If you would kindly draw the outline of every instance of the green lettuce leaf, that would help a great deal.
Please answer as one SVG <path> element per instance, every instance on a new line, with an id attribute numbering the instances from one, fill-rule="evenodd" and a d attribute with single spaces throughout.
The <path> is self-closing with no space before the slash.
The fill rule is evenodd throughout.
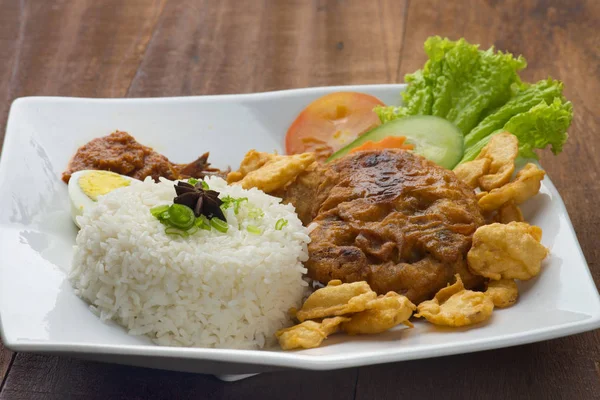
<path id="1" fill-rule="evenodd" d="M 465 149 L 464 157 L 459 164 L 473 160 L 493 135 L 499 132 L 507 131 L 517 136 L 519 143 L 519 153 L 521 157 L 538 159 L 534 149 L 543 149 L 550 145 L 554 154 L 560 153 L 568 137 L 567 130 L 571 123 L 573 116 L 572 104 L 561 97 L 555 97 L 549 105 L 543 100 L 538 104 L 526 111 L 513 116 L 503 127 L 484 137 L 478 142 Z"/>
<path id="2" fill-rule="evenodd" d="M 465 137 L 465 147 L 468 149 L 483 138 L 489 135 L 493 132 L 504 127 L 507 122 L 513 117 L 517 115 L 528 111 L 533 107 L 543 102 L 547 104 L 551 104 L 555 98 L 559 98 L 563 101 L 565 101 L 562 95 L 562 82 L 550 79 L 546 79 L 531 85 L 527 85 L 504 104 L 489 114 L 470 131 Z"/>
<path id="3" fill-rule="evenodd" d="M 391 106 L 376 106 L 373 111 L 377 113 L 382 123 L 388 122 L 400 118 L 405 117 L 410 115 L 405 107 Z"/>
<path id="4" fill-rule="evenodd" d="M 551 104 L 547 104 L 543 101 L 526 112 L 517 115 L 510 119 L 504 127 L 505 130 L 514 134 L 519 140 L 520 156 L 527 157 L 537 158 L 534 149 L 543 149 L 550 145 L 552 151 L 555 155 L 561 152 L 564 144 L 568 138 L 567 130 L 572 121 L 573 115 L 572 103 L 556 97 Z"/>
<path id="5" fill-rule="evenodd" d="M 383 123 L 411 115 L 432 115 L 444 118 L 455 124 L 465 135 L 463 163 L 474 159 L 495 133 L 509 131 L 518 137 L 521 157 L 537 158 L 534 149 L 542 149 L 550 146 L 554 154 L 560 153 L 567 138 L 567 130 L 573 118 L 572 105 L 562 95 L 563 86 L 561 82 L 549 78 L 533 84 L 522 83 L 517 72 L 526 67 L 526 61 L 520 56 L 515 58 L 509 53 L 495 52 L 493 48 L 484 51 L 462 39 L 453 41 L 435 36 L 427 39 L 424 46 L 428 59 L 422 70 L 404 76 L 408 87 L 402 94 L 403 106 L 376 107 L 375 111 Z"/>
<path id="6" fill-rule="evenodd" d="M 523 86 L 517 73 L 527 65 L 522 57 L 515 58 L 509 53 L 495 52 L 493 48 L 485 51 L 479 50 L 477 45 L 472 45 L 463 39 L 453 41 L 436 36 L 427 39 L 424 47 L 429 58 L 423 69 L 404 76 L 408 87 L 402 94 L 404 107 L 383 107 L 376 110 L 383 123 L 408 115 L 432 115 L 444 118 L 452 122 L 465 134 L 475 127 L 484 113 L 505 103 L 513 93 L 513 88 Z"/>

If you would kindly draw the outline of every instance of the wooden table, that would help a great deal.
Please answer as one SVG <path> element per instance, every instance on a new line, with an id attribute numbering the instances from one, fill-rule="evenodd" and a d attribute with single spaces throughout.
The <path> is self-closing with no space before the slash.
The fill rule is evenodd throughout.
<path id="1" fill-rule="evenodd" d="M 3 135 L 8 110 L 13 98 L 31 95 L 106 97 L 133 97 L 243 93 L 313 86 L 402 82 L 404 74 L 419 68 L 424 63 L 423 42 L 431 34 L 460 38 L 524 55 L 530 62 L 523 79 L 538 80 L 551 76 L 565 81 L 565 94 L 574 104 L 575 112 L 570 141 L 561 155 L 542 154 L 542 162 L 564 198 L 597 286 L 600 281 L 600 247 L 598 241 L 600 182 L 600 32 L 600 0 L 451 1 L 447 0 L 311 1 L 78 0 L 66 1 L 0 0 L 0 135 Z M 551 341 L 480 353 L 327 372 L 293 371 L 261 375 L 238 383 L 223 383 L 210 376 L 160 371 L 29 354 L 14 354 L 0 346 L 0 399 L 219 398 L 354 398 L 361 399 L 410 398 L 532 398 L 581 399 L 600 398 L 600 333 L 596 331 Z"/>

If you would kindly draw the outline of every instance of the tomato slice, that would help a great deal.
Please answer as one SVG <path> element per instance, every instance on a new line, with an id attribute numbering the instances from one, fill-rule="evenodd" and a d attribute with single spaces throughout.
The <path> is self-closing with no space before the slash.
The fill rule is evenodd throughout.
<path id="1" fill-rule="evenodd" d="M 286 154 L 296 154 L 308 151 L 316 151 L 326 157 L 350 143 L 360 135 L 372 129 L 381 123 L 373 108 L 378 105 L 385 105 L 380 100 L 373 96 L 356 92 L 336 92 L 324 96 L 314 101 L 303 110 L 289 128 L 286 137 Z"/>

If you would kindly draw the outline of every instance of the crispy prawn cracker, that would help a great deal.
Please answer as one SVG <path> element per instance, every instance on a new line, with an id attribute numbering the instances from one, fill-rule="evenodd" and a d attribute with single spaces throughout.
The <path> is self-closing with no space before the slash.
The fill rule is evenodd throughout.
<path id="1" fill-rule="evenodd" d="M 423 317 L 428 321 L 436 325 L 455 327 L 467 326 L 482 322 L 490 318 L 494 309 L 494 305 L 491 299 L 483 293 L 465 289 L 459 274 L 456 274 L 456 282 L 442 289 L 435 295 L 434 299 L 422 302 L 418 305 L 416 317 Z"/>
<path id="2" fill-rule="evenodd" d="M 325 318 L 322 322 L 306 321 L 294 326 L 277 331 L 276 336 L 282 349 L 289 350 L 299 348 L 313 348 L 317 347 L 330 335 L 338 331 L 339 325 L 351 319 L 344 317 L 335 317 L 333 318 Z"/>
<path id="3" fill-rule="evenodd" d="M 264 152 L 259 152 L 253 149 L 248 151 L 245 156 L 241 163 L 238 171 L 233 171 L 228 174 L 227 179 L 227 183 L 233 183 L 239 181 L 244 178 L 247 174 L 260 168 L 268 162 L 277 157 L 277 154 L 266 153 Z"/>
<path id="4" fill-rule="evenodd" d="M 488 224 L 495 223 L 507 224 L 511 222 L 524 222 L 524 218 L 522 213 L 519 207 L 512 202 L 508 202 L 500 207 L 498 210 L 484 211 L 483 214 Z"/>
<path id="5" fill-rule="evenodd" d="M 495 307 L 502 308 L 508 307 L 516 303 L 518 296 L 518 289 L 517 285 L 513 279 L 502 279 L 500 280 L 491 280 L 488 284 L 485 293 L 492 301 Z"/>
<path id="6" fill-rule="evenodd" d="M 508 224 L 495 223 L 478 228 L 473 237 L 473 244 L 467 255 L 469 269 L 474 273 L 494 280 L 507 279 L 514 279 L 527 280 L 539 274 L 542 260 L 547 256 L 549 250 L 540 243 L 541 237 L 541 228 L 522 222 L 512 222 Z"/>
<path id="7" fill-rule="evenodd" d="M 482 190 L 489 191 L 493 189 L 498 188 L 508 183 L 514 171 L 514 162 L 518 154 L 518 139 L 512 134 L 508 132 L 503 132 L 493 136 L 487 145 L 481 151 L 475 160 L 481 160 L 486 159 L 490 160 L 488 171 L 478 179 L 479 185 Z"/>
<path id="8" fill-rule="evenodd" d="M 539 192 L 541 186 L 541 182 L 545 176 L 545 172 L 537 167 L 535 164 L 529 163 L 517 174 L 515 180 L 499 188 L 494 189 L 485 195 L 479 198 L 478 203 L 483 211 L 492 211 L 498 209 L 507 203 L 512 202 L 517 205 L 522 203 Z"/>
<path id="9" fill-rule="evenodd" d="M 479 179 L 488 172 L 491 162 L 490 158 L 481 158 L 458 165 L 453 171 L 459 179 L 472 188 L 476 189 L 479 185 Z"/>
<path id="10" fill-rule="evenodd" d="M 314 153 L 305 153 L 286 156 L 258 152 L 254 150 L 250 150 L 246 155 L 240 166 L 240 170 L 230 173 L 227 178 L 228 183 L 239 183 L 244 189 L 257 188 L 265 192 L 269 193 L 284 187 L 315 162 L 316 158 Z"/>
<path id="11" fill-rule="evenodd" d="M 519 207 L 512 202 L 509 202 L 500 207 L 498 211 L 497 218 L 498 222 L 503 224 L 507 224 L 511 222 L 523 222 L 524 218 L 522 213 Z"/>
<path id="12" fill-rule="evenodd" d="M 310 295 L 304 303 L 301 309 L 296 312 L 296 317 L 300 322 L 310 319 L 315 319 L 341 315 L 359 312 L 365 310 L 369 301 L 374 300 L 377 296 L 376 294 L 365 281 L 342 284 L 340 280 L 331 280 L 327 286 L 316 291 Z"/>
<path id="13" fill-rule="evenodd" d="M 484 191 L 480 192 L 479 192 L 475 194 L 476 198 L 478 201 L 482 198 L 488 194 L 488 192 Z"/>
<path id="14" fill-rule="evenodd" d="M 363 334 L 371 334 L 380 333 L 390 329 L 395 326 L 408 321 L 416 307 L 409 299 L 394 292 L 388 292 L 385 296 L 381 296 L 367 303 L 367 309 L 351 316 L 350 320 L 343 323 L 341 329 L 350 335 Z"/>

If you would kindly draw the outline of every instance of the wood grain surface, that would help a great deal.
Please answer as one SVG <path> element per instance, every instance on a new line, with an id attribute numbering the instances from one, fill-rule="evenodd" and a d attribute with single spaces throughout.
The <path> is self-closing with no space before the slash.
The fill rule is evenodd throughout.
<path id="1" fill-rule="evenodd" d="M 565 151 L 557 157 L 543 153 L 542 162 L 564 199 L 597 286 L 600 282 L 600 248 L 597 244 L 600 159 L 600 36 L 598 29 L 600 2 L 595 0 L 552 1 L 548 0 L 464 0 L 294 1 L 90 0 L 52 1 L 0 0 L 0 140 L 12 99 L 29 95 L 108 97 L 134 97 L 240 93 L 310 86 L 402 82 L 404 74 L 421 67 L 425 59 L 422 48 L 425 38 L 436 33 L 522 54 L 530 61 L 523 78 L 536 81 L 550 75 L 565 82 L 565 94 L 574 103 L 575 117 Z M 596 331 L 546 342 L 472 354 L 326 372 L 289 371 L 262 375 L 236 383 L 223 383 L 210 376 L 152 370 L 30 354 L 13 354 L 0 346 L 1 399 L 30 399 L 195 398 L 326 399 L 337 398 L 374 399 L 402 398 L 587 399 L 600 398 L 600 333 Z"/>

